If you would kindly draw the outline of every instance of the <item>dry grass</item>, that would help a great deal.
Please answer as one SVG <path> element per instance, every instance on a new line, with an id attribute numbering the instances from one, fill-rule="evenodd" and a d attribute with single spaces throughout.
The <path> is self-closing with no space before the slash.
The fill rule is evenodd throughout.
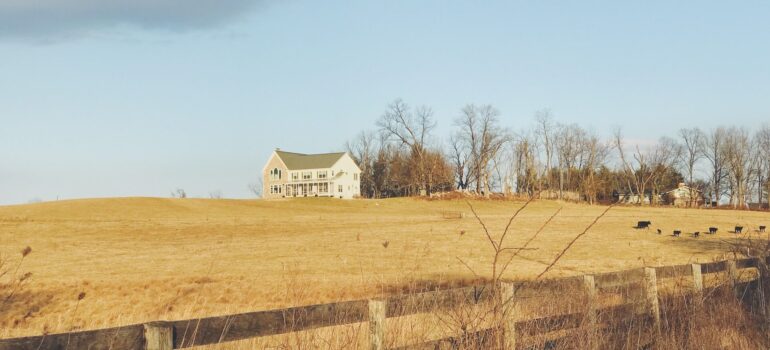
<path id="1" fill-rule="evenodd" d="M 431 201 L 408 199 L 342 201 L 330 199 L 255 201 L 186 199 L 127 198 L 82 200 L 0 207 L 0 247 L 12 266 L 16 257 L 11 255 L 30 245 L 35 251 L 24 263 L 24 270 L 34 274 L 21 295 L 0 311 L 0 337 L 28 335 L 119 325 L 161 319 L 179 319 L 367 297 L 409 284 L 424 285 L 475 278 L 459 259 L 482 276 L 490 275 L 491 257 L 485 236 L 463 200 Z M 726 232 L 737 224 L 752 228 L 770 222 L 768 213 L 624 207 L 614 208 L 567 252 L 544 278 L 610 271 L 636 267 L 712 261 L 728 252 L 735 236 Z M 513 224 L 507 240 L 509 246 L 521 246 L 560 206 L 564 209 L 529 246 L 538 250 L 520 252 L 503 278 L 529 279 L 539 274 L 563 248 L 603 211 L 604 207 L 537 200 L 523 211 Z M 492 232 L 502 232 L 510 216 L 523 202 L 473 201 L 474 206 Z M 674 229 L 705 232 L 709 226 L 720 226 L 719 235 L 672 238 L 669 233 Z M 650 231 L 632 229 L 637 220 L 652 220 Z M 448 220 L 441 216 L 446 211 L 466 212 L 465 218 Z M 655 228 L 662 228 L 665 234 L 655 235 Z"/>

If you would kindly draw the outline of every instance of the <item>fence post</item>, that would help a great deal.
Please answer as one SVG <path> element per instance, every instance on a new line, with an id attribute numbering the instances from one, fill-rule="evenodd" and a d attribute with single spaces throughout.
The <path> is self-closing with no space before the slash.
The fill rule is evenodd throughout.
<path id="1" fill-rule="evenodd" d="M 657 332 L 657 336 L 660 337 L 661 333 L 661 325 L 659 303 L 658 298 L 658 294 L 656 272 L 654 268 L 644 268 L 645 293 L 646 295 L 646 304 L 651 315 L 652 313 L 655 330 Z"/>
<path id="2" fill-rule="evenodd" d="M 385 332 L 386 310 L 386 302 L 383 300 L 369 300 L 368 307 L 369 305 L 369 320 L 370 342 L 370 350 L 385 350 Z"/>
<path id="3" fill-rule="evenodd" d="M 770 270 L 768 267 L 767 258 L 761 257 L 757 259 L 758 278 L 758 282 L 760 293 L 759 293 L 761 300 L 760 299 L 763 314 L 765 321 L 770 329 L 770 302 L 768 302 L 768 298 L 770 295 L 769 291 L 767 290 L 768 284 L 768 277 L 770 277 Z"/>
<path id="4" fill-rule="evenodd" d="M 589 324 L 589 349 L 594 350 L 598 349 L 597 324 L 598 324 L 596 307 L 597 299 L 597 293 L 595 279 L 593 275 L 584 275 L 583 278 L 584 285 L 588 299 L 587 319 Z"/>
<path id="5" fill-rule="evenodd" d="M 695 300 L 695 304 L 696 308 L 701 306 L 703 302 L 703 284 L 702 269 L 700 264 L 691 264 L 693 283 L 693 287 Z"/>
<path id="6" fill-rule="evenodd" d="M 770 342 L 770 300 L 768 300 L 770 293 L 768 290 L 768 276 L 770 276 L 770 270 L 768 267 L 768 262 L 770 258 L 761 256 L 757 260 L 757 265 L 759 276 L 758 275 L 759 296 L 760 300 L 759 301 L 761 306 L 764 323 L 765 337 L 766 341 Z"/>
<path id="7" fill-rule="evenodd" d="M 726 263 L 727 276 L 729 285 L 734 294 L 737 299 L 739 296 L 736 289 L 737 269 L 735 260 L 727 260 Z"/>
<path id="8" fill-rule="evenodd" d="M 500 303 L 502 311 L 502 324 L 503 330 L 502 343 L 502 349 L 507 350 L 516 350 L 516 325 L 517 309 L 515 299 L 515 287 L 513 283 L 509 282 L 501 282 L 500 287 Z"/>
<path id="9" fill-rule="evenodd" d="M 145 350 L 173 350 L 173 328 L 170 323 L 164 322 L 152 322 L 144 324 Z"/>

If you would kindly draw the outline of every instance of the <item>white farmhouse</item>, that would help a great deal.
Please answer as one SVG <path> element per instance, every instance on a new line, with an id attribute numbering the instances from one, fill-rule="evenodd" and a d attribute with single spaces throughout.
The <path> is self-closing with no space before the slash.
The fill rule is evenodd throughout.
<path id="1" fill-rule="evenodd" d="M 288 152 L 276 149 L 272 154 L 263 169 L 263 198 L 300 197 L 335 197 L 348 199 L 360 196 L 360 177 L 361 171 L 349 154 L 345 152 L 318 154 L 305 154 Z"/>

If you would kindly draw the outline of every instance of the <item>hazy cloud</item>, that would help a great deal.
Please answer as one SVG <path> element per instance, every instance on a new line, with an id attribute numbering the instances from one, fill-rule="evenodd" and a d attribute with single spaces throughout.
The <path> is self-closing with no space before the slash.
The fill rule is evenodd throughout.
<path id="1" fill-rule="evenodd" d="M 55 40 L 112 30 L 122 26 L 137 27 L 150 30 L 183 31 L 220 26 L 229 22 L 263 4 L 268 0 L 0 0 L 0 38 L 27 38 L 39 40 Z"/>

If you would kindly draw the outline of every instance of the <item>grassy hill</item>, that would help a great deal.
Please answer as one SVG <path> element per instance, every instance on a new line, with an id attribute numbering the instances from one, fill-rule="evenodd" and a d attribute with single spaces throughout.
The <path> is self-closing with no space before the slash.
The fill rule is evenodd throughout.
<path id="1" fill-rule="evenodd" d="M 431 201 L 416 199 L 360 200 L 347 201 L 325 198 L 281 200 L 224 200 L 145 198 L 114 198 L 63 201 L 0 207 L 0 252 L 14 269 L 19 261 L 19 251 L 28 245 L 34 251 L 24 260 L 19 271 L 34 274 L 17 298 L 0 311 L 0 337 L 118 325 L 160 319 L 177 319 L 364 297 L 415 281 L 443 282 L 476 277 L 461 261 L 481 277 L 489 275 L 492 250 L 465 200 Z M 547 276 L 574 275 L 636 267 L 710 261 L 729 252 L 729 242 L 738 238 L 726 232 L 738 223 L 751 228 L 770 222 L 769 213 L 715 210 L 615 207 L 582 237 Z M 506 278 L 530 278 L 536 275 L 578 234 L 603 211 L 604 207 L 544 201 L 529 205 L 513 223 L 507 245 L 522 246 L 560 207 L 562 211 L 529 245 L 537 250 L 522 252 L 513 262 Z M 470 202 L 494 235 L 502 232 L 510 215 L 524 203 L 507 201 L 474 201 Z M 719 235 L 671 238 L 671 230 L 704 231 L 710 226 L 720 226 Z M 441 211 L 462 211 L 467 215 L 462 219 L 442 219 Z M 650 231 L 632 229 L 637 220 L 652 220 Z M 78 303 L 77 295 L 85 291 L 86 297 Z M 666 234 L 656 235 L 655 228 L 661 228 Z"/>

